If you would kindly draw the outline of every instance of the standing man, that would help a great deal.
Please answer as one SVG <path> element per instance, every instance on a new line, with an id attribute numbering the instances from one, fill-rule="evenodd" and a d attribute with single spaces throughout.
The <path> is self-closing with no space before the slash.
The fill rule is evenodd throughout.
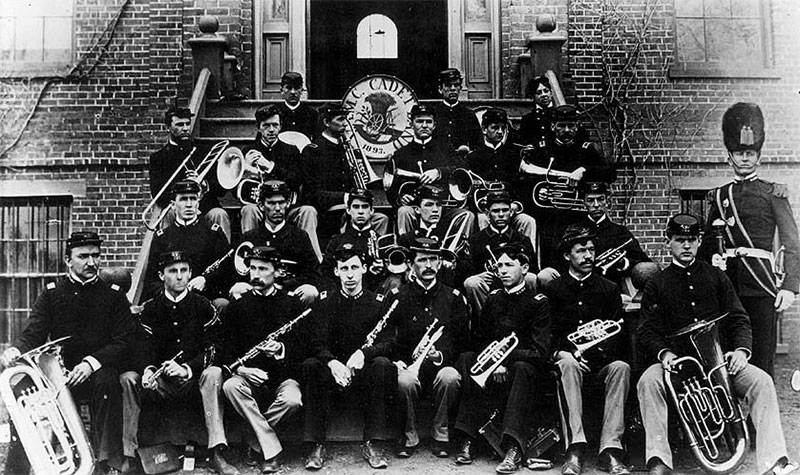
<path id="1" fill-rule="evenodd" d="M 335 267 L 334 272 L 339 282 L 338 288 L 321 294 L 319 303 L 315 306 L 314 326 L 316 330 L 311 358 L 303 362 L 303 394 L 305 410 L 305 440 L 313 444 L 306 462 L 306 469 L 319 470 L 324 464 L 329 401 L 332 396 L 342 398 L 358 398 L 364 417 L 364 426 L 362 454 L 372 469 L 386 468 L 389 464 L 376 446 L 377 441 L 387 439 L 392 415 L 391 402 L 396 398 L 397 369 L 387 357 L 374 357 L 374 342 L 365 343 L 365 339 L 385 313 L 383 307 L 384 296 L 364 289 L 362 282 L 368 266 L 363 253 L 348 243 L 343 243 L 334 251 Z"/>
<path id="2" fill-rule="evenodd" d="M 625 405 L 629 388 L 630 365 L 623 360 L 623 349 L 621 333 L 595 347 L 589 355 L 576 354 L 576 348 L 568 337 L 583 325 L 597 319 L 610 324 L 622 325 L 619 321 L 623 314 L 619 286 L 594 272 L 595 240 L 596 236 L 592 230 L 578 225 L 574 225 L 567 228 L 561 242 L 562 255 L 568 264 L 568 274 L 554 281 L 547 292 L 553 308 L 553 326 L 554 358 L 560 377 L 559 402 L 567 449 L 566 460 L 562 467 L 562 475 L 580 475 L 584 465 L 587 443 L 583 422 L 583 383 L 585 375 L 594 374 L 604 384 L 605 392 L 603 421 L 599 447 L 599 465 L 613 475 L 629 475 L 630 472 L 623 462 L 622 436 L 625 428 L 624 421 Z"/>
<path id="3" fill-rule="evenodd" d="M 442 102 L 436 103 L 434 108 L 438 123 L 434 137 L 443 139 L 448 147 L 448 151 L 457 153 L 462 157 L 479 145 L 482 140 L 480 126 L 476 116 L 472 110 L 458 101 L 463 85 L 463 80 L 460 70 L 453 68 L 443 70 L 439 74 L 439 92 L 442 98 Z"/>
<path id="4" fill-rule="evenodd" d="M 518 133 L 521 143 L 528 145 L 535 145 L 539 144 L 543 147 L 549 139 L 551 132 L 551 123 L 549 111 L 553 106 L 553 100 L 551 86 L 549 80 L 544 76 L 539 76 L 532 79 L 529 84 L 529 91 L 531 91 L 534 101 L 534 107 L 529 113 L 522 116 Z"/>
<path id="5" fill-rule="evenodd" d="M 688 325 L 705 320 L 712 320 L 727 314 L 720 322 L 720 343 L 732 383 L 733 400 L 745 401 L 756 432 L 756 473 L 780 475 L 789 473 L 799 468 L 788 460 L 774 383 L 766 372 L 748 362 L 751 355 L 751 340 L 750 320 L 738 298 L 731 282 L 722 271 L 696 259 L 700 243 L 700 221 L 690 214 L 677 214 L 668 221 L 666 233 L 672 260 L 670 265 L 647 282 L 643 296 L 641 321 L 637 333 L 641 345 L 653 364 L 642 375 L 637 385 L 638 395 L 646 437 L 646 458 L 651 475 L 672 474 L 673 461 L 668 439 L 666 391 L 663 372 L 672 370 L 676 357 L 688 355 L 696 356 L 689 342 L 667 338 Z"/>
<path id="6" fill-rule="evenodd" d="M 198 177 L 196 168 L 203 160 L 208 152 L 207 148 L 195 145 L 191 135 L 191 120 L 194 114 L 187 108 L 174 107 L 165 112 L 164 121 L 168 131 L 168 143 L 150 156 L 149 172 L 151 196 L 155 197 L 180 165 L 192 151 L 196 147 L 192 156 L 187 165 L 188 169 L 179 173 L 177 180 L 189 179 L 197 181 Z M 230 243 L 231 231 L 230 218 L 225 210 L 221 207 L 219 200 L 227 191 L 219 185 L 216 176 L 216 170 L 212 169 L 204 178 L 207 185 L 207 190 L 203 195 L 199 205 L 200 211 L 206 221 L 211 225 L 217 224 L 223 231 Z M 159 199 L 157 203 L 163 210 L 169 203 L 169 193 L 164 193 Z M 173 217 L 168 214 L 163 221 L 168 225 L 172 223 Z"/>
<path id="7" fill-rule="evenodd" d="M 800 288 L 800 240 L 788 198 L 787 186 L 757 178 L 765 135 L 763 114 L 757 104 L 737 102 L 724 113 L 722 126 L 724 143 L 728 152 L 728 161 L 736 175 L 734 181 L 712 191 L 710 195 L 710 208 L 702 254 L 716 266 L 726 271 L 751 321 L 753 342 L 751 363 L 773 376 L 774 370 L 774 359 L 777 341 L 777 315 L 791 307 Z M 776 276 L 774 264 L 780 258 L 774 253 L 780 246 L 784 247 L 782 276 Z M 780 245 L 773 247 L 776 231 Z M 723 242 L 711 238 L 716 233 Z M 720 248 L 725 250 L 720 256 Z"/>
<path id="8" fill-rule="evenodd" d="M 386 337 L 373 356 L 386 356 L 394 360 L 398 368 L 399 403 L 404 408 L 405 418 L 404 433 L 396 456 L 407 459 L 413 455 L 419 443 L 419 436 L 416 424 L 420 394 L 423 388 L 431 388 L 434 399 L 434 414 L 432 422 L 431 435 L 434 441 L 433 453 L 437 457 L 443 458 L 449 455 L 449 417 L 457 407 L 461 377 L 453 366 L 458 355 L 468 345 L 469 333 L 469 310 L 466 300 L 458 290 L 446 286 L 438 281 L 437 277 L 441 261 L 441 249 L 436 241 L 425 238 L 417 238 L 409 250 L 409 264 L 414 277 L 399 288 L 392 289 L 389 298 L 389 304 L 396 300 L 400 302 L 384 331 Z M 425 335 L 432 336 L 441 329 L 441 336 L 428 351 L 415 356 L 414 352 Z"/>
<path id="9" fill-rule="evenodd" d="M 319 124 L 319 119 L 317 111 L 305 103 L 301 102 L 302 97 L 305 90 L 303 76 L 299 73 L 290 71 L 283 74 L 281 81 L 281 93 L 285 102 L 278 105 L 278 111 L 283 119 L 283 131 L 294 131 L 302 133 L 311 141 L 317 136 L 320 129 Z"/>
<path id="10" fill-rule="evenodd" d="M 4 351 L 0 362 L 5 368 L 23 353 L 40 346 L 47 341 L 67 336 L 72 337 L 63 343 L 62 356 L 65 367 L 70 369 L 65 384 L 78 399 L 88 398 L 92 422 L 91 446 L 102 471 L 109 474 L 118 474 L 123 464 L 122 431 L 122 389 L 120 383 L 120 369 L 129 363 L 130 341 L 136 329 L 136 323 L 130 313 L 130 305 L 123 291 L 116 285 L 109 285 L 98 278 L 102 241 L 94 231 L 73 232 L 66 243 L 65 259 L 68 274 L 57 282 L 49 283 L 33 305 L 27 326 L 11 347 Z M 11 452 L 21 450 L 19 443 L 12 443 L 9 448 L 9 459 L 16 459 Z"/>
<path id="11" fill-rule="evenodd" d="M 518 470 L 523 458 L 523 448 L 528 437 L 529 427 L 533 424 L 531 399 L 535 393 L 536 381 L 541 379 L 548 358 L 550 338 L 550 306 L 546 297 L 528 288 L 524 282 L 530 260 L 521 245 L 514 243 L 508 243 L 495 248 L 497 255 L 497 273 L 503 287 L 493 291 L 489 297 L 473 332 L 474 340 L 473 348 L 484 349 L 491 343 L 506 338 L 515 333 L 519 343 L 486 380 L 486 387 L 482 388 L 471 376 L 471 369 L 477 360 L 478 353 L 472 352 L 465 353 L 459 358 L 458 365 L 462 383 L 462 390 L 455 428 L 464 435 L 456 460 L 456 464 L 471 464 L 474 458 L 479 427 L 484 424 L 493 409 L 504 403 L 501 446 L 507 451 L 504 459 L 496 468 L 497 473 L 512 473 Z"/>

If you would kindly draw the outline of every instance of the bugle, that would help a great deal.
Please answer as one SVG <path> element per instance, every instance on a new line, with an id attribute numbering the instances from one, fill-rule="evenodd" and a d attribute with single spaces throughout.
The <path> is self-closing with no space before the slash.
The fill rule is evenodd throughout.
<path id="1" fill-rule="evenodd" d="M 94 472 L 95 460 L 85 432 L 84 425 L 66 382 L 66 377 L 60 353 L 62 343 L 71 337 L 63 337 L 22 354 L 6 369 L 0 374 L 0 393 L 34 472 L 38 475 L 54 474 L 65 475 L 90 475 Z"/>
<path id="2" fill-rule="evenodd" d="M 434 329 L 438 323 L 438 318 L 435 318 L 431 324 L 427 327 L 426 331 L 412 353 L 412 363 L 407 368 L 407 370 L 412 372 L 412 374 L 417 375 L 426 357 L 435 346 L 436 342 L 443 336 L 444 326 L 439 326 L 439 328 L 435 330 Z"/>
<path id="3" fill-rule="evenodd" d="M 595 262 L 595 267 L 600 269 L 603 275 L 607 274 L 608 270 L 621 261 L 626 258 L 627 252 L 624 248 L 634 240 L 631 238 L 626 241 L 615 248 L 609 249 L 596 257 Z"/>
<path id="4" fill-rule="evenodd" d="M 498 272 L 498 259 L 495 255 L 491 248 L 491 246 L 487 244 L 485 247 L 490 257 L 485 263 L 485 270 L 493 275 L 497 276 Z"/>
<path id="5" fill-rule="evenodd" d="M 511 334 L 500 340 L 496 340 L 487 346 L 478 356 L 476 361 L 470 369 L 470 375 L 475 382 L 481 387 L 485 387 L 486 382 L 498 367 L 501 366 L 511 353 L 519 344 L 519 339 L 513 331 Z"/>
<path id="6" fill-rule="evenodd" d="M 459 168 L 451 171 L 448 181 L 448 189 L 453 200 L 460 203 L 469 204 L 476 212 L 487 213 L 486 200 L 488 193 L 495 191 L 503 191 L 508 189 L 508 185 L 500 181 L 488 181 L 470 170 Z M 515 201 L 512 205 L 512 213 L 522 212 L 522 204 Z"/>

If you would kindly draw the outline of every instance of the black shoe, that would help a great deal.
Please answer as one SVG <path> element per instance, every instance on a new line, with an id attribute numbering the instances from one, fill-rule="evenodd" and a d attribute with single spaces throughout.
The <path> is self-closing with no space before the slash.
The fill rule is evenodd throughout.
<path id="1" fill-rule="evenodd" d="M 440 458 L 445 458 L 449 457 L 448 442 L 434 441 L 434 444 L 432 448 L 432 452 L 435 457 Z"/>
<path id="2" fill-rule="evenodd" d="M 400 445 L 395 455 L 399 458 L 404 459 L 412 457 L 416 451 L 417 446 L 413 446 L 409 447 L 404 445 Z"/>
<path id="3" fill-rule="evenodd" d="M 513 444 L 508 450 L 503 460 L 496 468 L 496 472 L 502 474 L 509 474 L 518 471 L 521 465 L 522 460 L 522 456 L 520 448 Z"/>
<path id="4" fill-rule="evenodd" d="M 263 459 L 262 454 L 253 448 L 248 446 L 245 457 L 245 462 L 247 466 L 254 467 L 260 464 Z"/>
<path id="5" fill-rule="evenodd" d="M 571 452 L 567 454 L 565 462 L 562 466 L 561 471 L 562 475 L 580 475 L 582 471 L 583 466 L 583 462 L 580 456 L 577 453 Z"/>
<path id="6" fill-rule="evenodd" d="M 318 470 L 323 467 L 326 456 L 326 451 L 325 447 L 321 444 L 315 444 L 308 456 L 306 460 L 305 467 L 308 470 Z"/>
<path id="7" fill-rule="evenodd" d="M 648 462 L 649 472 L 650 475 L 672 475 L 672 470 L 662 462 L 659 458 L 655 457 Z"/>
<path id="8" fill-rule="evenodd" d="M 121 471 L 122 475 L 138 475 L 143 473 L 139 464 L 138 460 L 134 457 L 125 457 L 123 463 Z"/>
<path id="9" fill-rule="evenodd" d="M 213 469 L 216 472 L 222 475 L 241 475 L 239 470 L 225 459 L 220 448 L 213 449 L 209 462 L 209 467 Z"/>
<path id="10" fill-rule="evenodd" d="M 607 472 L 611 475 L 632 475 L 627 465 L 622 460 L 621 450 L 605 450 L 599 455 L 598 466 L 599 469 Z"/>
<path id="11" fill-rule="evenodd" d="M 469 437 L 464 440 L 456 457 L 456 464 L 463 465 L 471 464 L 475 457 L 475 441 Z"/>
<path id="12" fill-rule="evenodd" d="M 280 469 L 280 464 L 279 464 L 276 456 L 262 462 L 260 468 L 260 473 L 277 473 Z"/>
<path id="13" fill-rule="evenodd" d="M 376 469 L 384 469 L 388 467 L 388 462 L 382 453 L 378 449 L 374 447 L 371 441 L 366 441 L 362 446 L 362 454 L 363 458 L 367 461 L 371 468 Z"/>

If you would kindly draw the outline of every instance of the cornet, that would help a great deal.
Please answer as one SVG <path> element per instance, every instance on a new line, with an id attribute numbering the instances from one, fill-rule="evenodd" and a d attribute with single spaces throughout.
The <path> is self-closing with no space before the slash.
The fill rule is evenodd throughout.
<path id="1" fill-rule="evenodd" d="M 596 268 L 601 269 L 602 274 L 605 275 L 608 271 L 611 268 L 620 261 L 626 258 L 627 251 L 624 248 L 633 241 L 632 237 L 620 245 L 612 249 L 609 249 L 596 257 L 595 264 Z"/>
<path id="2" fill-rule="evenodd" d="M 580 326 L 572 333 L 568 335 L 568 339 L 576 348 L 573 354 L 580 361 L 587 362 L 582 358 L 586 351 L 604 342 L 619 333 L 622 329 L 623 319 L 616 321 L 595 319 Z"/>
<path id="3" fill-rule="evenodd" d="M 412 363 L 406 369 L 416 375 L 418 375 L 421 367 L 426 357 L 435 346 L 435 343 L 443 336 L 444 326 L 440 326 L 435 332 L 434 329 L 438 323 L 438 318 L 435 318 L 433 322 L 428 326 L 425 333 L 412 353 Z"/>
<path id="4" fill-rule="evenodd" d="M 489 377 L 508 357 L 511 353 L 519 344 L 519 339 L 513 331 L 511 334 L 500 340 L 494 341 L 479 354 L 476 361 L 470 370 L 470 375 L 477 384 L 481 387 L 485 387 L 486 382 Z"/>

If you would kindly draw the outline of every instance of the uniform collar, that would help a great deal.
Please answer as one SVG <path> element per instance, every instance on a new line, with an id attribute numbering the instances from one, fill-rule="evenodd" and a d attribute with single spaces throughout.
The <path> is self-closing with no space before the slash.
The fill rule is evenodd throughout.
<path id="1" fill-rule="evenodd" d="M 354 295 L 350 295 L 346 293 L 343 289 L 340 288 L 340 293 L 343 298 L 349 300 L 356 300 L 362 297 L 364 293 L 363 288 L 362 286 L 362 288 L 358 293 Z"/>
<path id="2" fill-rule="evenodd" d="M 188 221 L 181 220 L 181 219 L 176 216 L 175 221 L 176 227 L 186 227 L 191 226 L 198 222 L 199 218 L 200 217 L 196 215 L 192 220 Z"/>
<path id="3" fill-rule="evenodd" d="M 425 237 L 428 237 L 437 230 L 438 223 L 434 224 L 429 227 L 422 221 L 420 219 L 419 225 L 419 229 Z"/>
<path id="4" fill-rule="evenodd" d="M 672 264 L 680 269 L 688 269 L 688 268 L 693 266 L 697 261 L 696 257 L 692 262 L 691 262 L 687 265 L 682 264 L 673 258 L 672 263 Z"/>
<path id="5" fill-rule="evenodd" d="M 284 104 L 289 110 L 294 111 L 299 108 L 302 103 L 302 101 L 298 101 L 298 103 L 294 106 L 290 105 L 287 101 L 284 101 Z"/>
<path id="6" fill-rule="evenodd" d="M 93 277 L 86 281 L 82 281 L 72 270 L 69 270 L 67 276 L 72 283 L 82 287 L 86 286 L 91 285 L 99 281 L 99 269 L 97 274 Z"/>
<path id="7" fill-rule="evenodd" d="M 591 215 L 589 215 L 587 214 L 588 219 L 594 224 L 596 225 L 600 225 L 602 223 L 607 219 L 607 215 L 605 214 L 603 214 L 599 220 L 595 221 L 592 219 Z"/>
<path id="8" fill-rule="evenodd" d="M 500 142 L 495 145 L 496 144 L 491 144 L 489 141 L 484 138 L 484 142 L 485 146 L 491 150 L 496 151 L 505 144 L 505 136 Z"/>
<path id="9" fill-rule="evenodd" d="M 359 233 L 368 232 L 373 229 L 372 228 L 371 221 L 368 221 L 366 225 L 362 228 L 358 228 L 351 220 L 350 224 L 350 228 L 356 232 Z"/>
<path id="10" fill-rule="evenodd" d="M 516 295 L 522 293 L 525 289 L 525 282 L 524 280 L 517 285 L 509 289 L 504 289 L 506 293 L 507 294 L 512 295 Z"/>
<path id="11" fill-rule="evenodd" d="M 255 288 L 251 289 L 251 291 L 254 295 L 267 297 L 272 296 L 277 292 L 276 286 L 272 285 L 266 292 L 262 292 L 255 289 Z"/>
<path id="12" fill-rule="evenodd" d="M 507 237 L 510 237 L 510 233 L 511 229 L 509 225 L 508 225 L 502 230 L 497 230 L 491 223 L 487 228 L 487 232 L 490 236 L 499 235 L 497 234 L 503 235 Z"/>
<path id="13" fill-rule="evenodd" d="M 568 272 L 571 277 L 575 280 L 579 282 L 581 282 L 585 281 L 593 275 L 593 273 L 590 273 L 583 277 L 578 276 L 570 269 Z"/>
<path id="14" fill-rule="evenodd" d="M 165 290 L 164 293 L 165 297 L 170 301 L 174 303 L 178 303 L 184 299 L 188 294 L 188 289 L 185 289 L 183 292 L 176 297 L 172 297 L 170 293 Z"/>
<path id="15" fill-rule="evenodd" d="M 414 279 L 415 285 L 416 285 L 421 289 L 426 292 L 431 290 L 432 289 L 437 285 L 438 281 L 439 280 L 435 278 L 431 283 L 430 285 L 426 287 L 419 279 Z"/>
<path id="16" fill-rule="evenodd" d="M 285 226 L 286 224 L 286 220 L 282 221 L 279 225 L 274 228 L 271 227 L 268 221 L 265 220 L 264 225 L 267 231 L 271 232 L 272 234 L 276 234 L 282 230 Z"/>
<path id="17" fill-rule="evenodd" d="M 414 136 L 413 141 L 415 143 L 423 146 L 429 144 L 432 139 L 432 137 L 429 137 L 425 140 L 421 140 Z"/>
<path id="18" fill-rule="evenodd" d="M 754 181 L 758 178 L 758 174 L 757 171 L 755 171 L 743 178 L 737 175 L 734 177 L 734 181 L 739 182 L 750 182 Z"/>
<path id="19" fill-rule="evenodd" d="M 325 140 L 326 140 L 332 144 L 337 145 L 339 144 L 339 139 L 333 137 L 328 134 L 328 133 L 324 131 L 319 135 Z"/>
<path id="20" fill-rule="evenodd" d="M 453 109 L 460 104 L 460 101 L 458 100 L 451 104 L 444 100 L 442 100 L 442 103 L 447 107 L 452 110 Z"/>
<path id="21" fill-rule="evenodd" d="M 269 150 L 271 151 L 278 142 L 278 141 L 277 137 L 276 140 L 271 144 L 269 144 L 265 139 L 263 135 L 262 134 L 259 138 L 260 143 Z"/>

